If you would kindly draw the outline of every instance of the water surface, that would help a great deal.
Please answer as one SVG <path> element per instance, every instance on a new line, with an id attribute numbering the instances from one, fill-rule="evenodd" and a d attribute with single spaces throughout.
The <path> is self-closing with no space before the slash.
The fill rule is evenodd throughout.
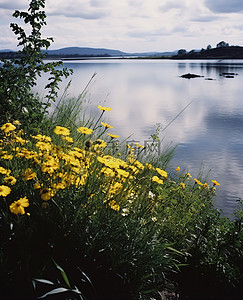
<path id="1" fill-rule="evenodd" d="M 185 167 L 195 178 L 202 164 L 205 171 L 210 170 L 209 179 L 216 179 L 221 185 L 218 189 L 216 201 L 217 207 L 223 210 L 228 217 L 236 206 L 236 200 L 242 197 L 243 193 L 243 76 L 243 60 L 196 60 L 192 61 L 166 60 L 108 60 L 72 61 L 64 63 L 65 67 L 74 69 L 71 87 L 69 91 L 71 95 L 76 96 L 80 93 L 94 73 L 97 73 L 89 88 L 87 97 L 90 101 L 90 107 L 96 110 L 98 104 L 112 107 L 112 111 L 107 113 L 110 123 L 115 127 L 110 132 L 126 138 L 132 134 L 132 139 L 142 142 L 148 139 L 153 131 L 156 123 L 161 123 L 163 128 L 192 101 L 186 110 L 165 130 L 161 136 L 164 140 L 164 144 L 171 141 L 178 146 L 172 164 L 176 167 Z M 200 78 L 186 79 L 179 77 L 188 72 L 205 76 Z M 229 78 L 221 75 L 226 72 L 239 74 Z"/>

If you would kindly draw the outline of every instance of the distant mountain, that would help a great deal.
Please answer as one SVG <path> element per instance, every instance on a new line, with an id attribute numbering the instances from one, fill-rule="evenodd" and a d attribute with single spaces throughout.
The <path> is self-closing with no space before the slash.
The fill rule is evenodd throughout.
<path id="1" fill-rule="evenodd" d="M 47 58 L 68 59 L 74 58 L 75 59 L 90 57 L 156 57 L 164 57 L 176 55 L 178 51 L 176 50 L 172 52 L 151 52 L 133 53 L 129 53 L 118 50 L 109 49 L 103 48 L 78 47 L 67 47 L 63 48 L 54 50 L 43 50 L 43 52 L 47 53 Z M 8 49 L 0 50 L 0 58 L 17 58 L 19 54 L 15 51 L 12 51 Z"/>
<path id="2" fill-rule="evenodd" d="M 14 52 L 12 50 L 8 49 L 2 49 L 4 50 L 0 50 L 0 52 Z"/>
<path id="3" fill-rule="evenodd" d="M 171 52 L 155 52 L 135 53 L 131 53 L 123 52 L 119 50 L 114 50 L 102 48 L 97 48 L 77 47 L 66 47 L 68 48 L 64 48 L 55 50 L 47 50 L 48 55 L 69 56 L 99 56 L 121 57 L 126 56 L 167 56 L 174 55 L 178 52 L 177 51 Z"/>
<path id="4" fill-rule="evenodd" d="M 66 55 L 77 56 L 122 56 L 127 55 L 126 53 L 118 50 L 114 50 L 102 48 L 97 48 L 77 47 L 68 47 L 66 48 L 59 49 L 55 50 L 47 50 L 48 55 L 61 55 L 68 56 Z"/>
<path id="5" fill-rule="evenodd" d="M 47 52 L 47 59 L 79 59 L 84 58 L 107 57 L 134 57 L 153 58 L 157 58 L 190 59 L 243 59 L 243 47 L 239 46 L 228 46 L 226 47 L 219 47 L 207 49 L 203 49 L 199 50 L 195 49 L 188 52 L 184 51 L 180 51 L 176 50 L 171 52 L 151 52 L 133 53 L 129 53 L 117 50 L 102 48 L 76 47 L 68 47 L 55 50 L 43 50 L 43 52 Z M 3 50 L 0 50 L 0 59 L 16 58 L 20 57 L 19 56 L 18 52 L 7 49 Z"/>

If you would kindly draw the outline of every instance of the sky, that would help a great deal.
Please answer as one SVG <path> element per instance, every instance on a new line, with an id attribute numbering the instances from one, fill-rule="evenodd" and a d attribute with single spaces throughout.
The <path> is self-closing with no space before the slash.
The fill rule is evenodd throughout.
<path id="1" fill-rule="evenodd" d="M 126 52 L 161 52 L 182 49 L 188 50 L 206 48 L 209 44 L 214 48 L 219 41 L 224 41 L 232 45 L 243 46 L 243 0 L 126 0 L 46 0 L 45 10 L 47 17 L 47 24 L 42 31 L 43 37 L 54 37 L 54 42 L 49 49 L 57 49 L 67 47 L 86 47 L 116 49 Z M 11 16 L 15 9 L 25 11 L 28 7 L 28 0 L 0 0 L 0 49 L 6 49 L 17 50 L 17 39 L 8 25 L 12 22 L 17 22 L 23 24 Z"/>

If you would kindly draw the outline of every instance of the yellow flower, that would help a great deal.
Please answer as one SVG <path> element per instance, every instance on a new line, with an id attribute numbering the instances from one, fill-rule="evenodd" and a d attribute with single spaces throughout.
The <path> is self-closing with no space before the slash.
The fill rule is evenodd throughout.
<path id="1" fill-rule="evenodd" d="M 88 134 L 86 135 L 92 134 L 93 130 L 86 127 L 80 127 L 76 130 L 79 132 L 83 134 Z"/>
<path id="2" fill-rule="evenodd" d="M 136 150 L 132 147 L 132 146 L 127 143 L 126 146 L 132 151 Z"/>
<path id="3" fill-rule="evenodd" d="M 106 128 L 112 128 L 114 127 L 106 123 L 102 122 L 100 123 Z"/>
<path id="4" fill-rule="evenodd" d="M 68 136 L 63 136 L 62 138 L 63 140 L 68 142 L 73 143 L 73 138 L 72 138 Z"/>
<path id="5" fill-rule="evenodd" d="M 49 136 L 37 134 L 36 136 L 32 136 L 32 138 L 36 139 L 43 142 L 51 142 L 51 138 Z"/>
<path id="6" fill-rule="evenodd" d="M 36 182 L 34 185 L 34 189 L 39 189 L 43 186 L 38 182 Z"/>
<path id="7" fill-rule="evenodd" d="M 31 168 L 27 168 L 24 173 L 24 176 L 25 180 L 31 180 L 36 177 L 36 173 L 32 171 L 32 169 Z"/>
<path id="8" fill-rule="evenodd" d="M 14 123 L 12 124 L 17 125 L 21 125 L 21 123 L 17 120 L 16 120 L 12 122 Z"/>
<path id="9" fill-rule="evenodd" d="M 197 183 L 199 185 L 203 185 L 198 179 L 194 178 L 195 183 Z"/>
<path id="10" fill-rule="evenodd" d="M 27 141 L 20 137 L 16 137 L 15 140 L 17 142 L 21 144 L 22 145 L 24 145 Z"/>
<path id="11" fill-rule="evenodd" d="M 107 133 L 107 135 L 111 137 L 112 139 L 121 137 L 118 135 L 111 134 Z"/>
<path id="12" fill-rule="evenodd" d="M 135 143 L 136 147 L 141 148 L 145 148 L 145 147 L 136 142 Z"/>
<path id="13" fill-rule="evenodd" d="M 145 167 L 150 170 L 153 170 L 155 168 L 149 163 L 145 163 Z"/>
<path id="14" fill-rule="evenodd" d="M 109 155 L 106 155 L 102 157 L 98 156 L 97 159 L 100 162 L 106 166 L 110 168 L 115 168 L 115 169 L 119 168 L 120 164 L 120 160 L 114 157 Z"/>
<path id="15" fill-rule="evenodd" d="M 144 169 L 144 165 L 140 162 L 137 160 L 134 162 L 134 166 L 135 166 L 142 170 Z"/>
<path id="16" fill-rule="evenodd" d="M 121 169 L 118 169 L 116 170 L 118 174 L 119 175 L 123 177 L 127 177 L 126 178 L 130 175 L 129 172 L 126 171 Z"/>
<path id="17" fill-rule="evenodd" d="M 180 171 L 180 167 L 178 166 L 176 169 L 177 173 L 178 172 Z"/>
<path id="18" fill-rule="evenodd" d="M 95 142 L 94 149 L 96 150 L 100 148 L 104 148 L 108 145 L 107 144 L 104 140 L 100 139 L 97 139 Z"/>
<path id="19" fill-rule="evenodd" d="M 4 178 L 4 183 L 8 184 L 13 185 L 17 182 L 16 178 L 13 176 L 9 176 Z"/>
<path id="20" fill-rule="evenodd" d="M 182 181 L 180 184 L 180 186 L 184 189 L 185 189 L 185 185 Z"/>
<path id="21" fill-rule="evenodd" d="M 2 185 L 0 187 L 0 196 L 6 197 L 9 193 L 10 195 L 11 190 L 8 186 Z"/>
<path id="22" fill-rule="evenodd" d="M 47 201 L 51 199 L 51 196 L 52 198 L 55 194 L 55 191 L 50 188 L 43 188 L 43 190 L 42 188 L 40 192 L 41 198 L 42 200 Z"/>
<path id="23" fill-rule="evenodd" d="M 2 167 L 0 167 L 0 173 L 3 174 L 9 175 L 11 172 L 11 170 L 8 170 Z"/>
<path id="24" fill-rule="evenodd" d="M 159 168 L 156 168 L 156 170 L 162 177 L 167 178 L 168 177 L 168 173 L 165 171 Z"/>
<path id="25" fill-rule="evenodd" d="M 219 184 L 216 180 L 212 180 L 212 184 L 213 182 L 214 186 L 217 185 L 215 186 L 220 186 L 220 182 Z"/>
<path id="26" fill-rule="evenodd" d="M 115 184 L 114 182 L 113 186 L 112 184 L 109 190 L 109 194 L 115 194 L 121 190 L 123 186 L 121 183 L 116 182 Z"/>
<path id="27" fill-rule="evenodd" d="M 109 107 L 103 107 L 100 105 L 98 105 L 99 110 L 106 111 L 111 111 L 111 108 Z"/>
<path id="28" fill-rule="evenodd" d="M 55 170 L 59 169 L 59 164 L 56 162 L 47 162 L 43 163 L 43 164 L 41 168 L 41 170 L 43 173 L 47 173 L 51 174 L 55 172 Z"/>
<path id="29" fill-rule="evenodd" d="M 64 127 L 58 126 L 57 125 L 53 131 L 55 134 L 60 135 L 66 136 L 70 135 L 70 130 Z"/>
<path id="30" fill-rule="evenodd" d="M 204 186 L 205 189 L 206 187 L 207 189 L 208 185 L 205 181 Z"/>
<path id="31" fill-rule="evenodd" d="M 157 176 L 153 176 L 152 179 L 152 181 L 156 182 L 160 184 L 163 184 L 163 180 L 159 179 Z"/>
<path id="32" fill-rule="evenodd" d="M 190 178 L 192 177 L 190 173 L 187 172 L 186 175 L 189 179 Z"/>
<path id="33" fill-rule="evenodd" d="M 2 158 L 0 159 L 11 160 L 13 159 L 13 155 L 11 154 L 6 154 L 0 157 Z"/>
<path id="34" fill-rule="evenodd" d="M 110 169 L 111 168 L 103 167 L 100 172 L 106 175 L 107 176 L 114 177 L 115 176 L 115 172 Z"/>
<path id="35" fill-rule="evenodd" d="M 17 128 L 11 123 L 5 123 L 1 128 L 2 131 L 4 131 L 4 133 L 9 133 L 9 132 L 14 130 Z"/>
<path id="36" fill-rule="evenodd" d="M 132 165 L 129 166 L 129 167 L 135 175 L 136 174 L 139 172 L 138 168 Z"/>
<path id="37" fill-rule="evenodd" d="M 63 182 L 60 182 L 52 184 L 52 188 L 57 190 L 62 189 L 64 189 L 68 186 L 66 182 L 65 181 L 61 181 Z"/>
<path id="38" fill-rule="evenodd" d="M 120 210 L 120 206 L 117 204 L 116 203 L 113 199 L 110 203 L 109 201 L 109 205 L 111 208 L 112 209 L 116 211 L 119 211 Z"/>
<path id="39" fill-rule="evenodd" d="M 75 183 L 76 187 L 85 185 L 87 177 L 87 175 L 83 175 L 83 176 L 77 178 Z"/>
<path id="40" fill-rule="evenodd" d="M 44 150 L 48 151 L 52 150 L 52 145 L 50 143 L 41 141 L 39 141 L 35 144 L 37 148 L 43 151 Z"/>
<path id="41" fill-rule="evenodd" d="M 9 207 L 11 212 L 15 214 L 19 214 L 20 213 L 21 215 L 25 214 L 25 212 L 24 208 L 29 206 L 29 199 L 28 201 L 27 197 L 23 197 L 25 198 L 21 198 L 18 200 L 13 202 Z"/>

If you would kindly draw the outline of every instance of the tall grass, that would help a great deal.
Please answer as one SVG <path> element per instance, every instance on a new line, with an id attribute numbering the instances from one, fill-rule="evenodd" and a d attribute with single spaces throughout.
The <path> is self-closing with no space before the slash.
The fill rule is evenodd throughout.
<path id="1" fill-rule="evenodd" d="M 209 268 L 217 283 L 214 287 L 237 285 L 242 279 L 242 268 L 239 263 L 242 259 L 242 213 L 233 221 L 221 217 L 213 205 L 213 198 L 218 182 L 207 183 L 191 178 L 191 174 L 181 172 L 178 168 L 170 174 L 166 168 L 174 149 L 166 148 L 159 158 L 143 155 L 144 149 L 137 153 L 129 144 L 126 151 L 120 148 L 119 138 L 108 136 L 109 124 L 101 125 L 104 115 L 109 114 L 109 108 L 99 106 L 97 119 L 87 118 L 82 113 L 82 97 L 63 101 L 51 116 L 48 125 L 40 129 L 39 135 L 25 137 L 17 121 L 1 125 L 0 174 L 1 212 L 1 280 L 8 293 L 15 287 L 19 297 L 24 295 L 25 299 L 57 293 L 58 299 L 81 297 L 87 299 L 149 299 L 158 295 L 157 291 L 176 286 L 175 282 L 181 282 L 180 270 L 191 270 L 200 274 Z M 117 140 L 117 149 L 115 150 L 107 146 Z M 203 277 L 210 288 L 209 282 Z"/>

